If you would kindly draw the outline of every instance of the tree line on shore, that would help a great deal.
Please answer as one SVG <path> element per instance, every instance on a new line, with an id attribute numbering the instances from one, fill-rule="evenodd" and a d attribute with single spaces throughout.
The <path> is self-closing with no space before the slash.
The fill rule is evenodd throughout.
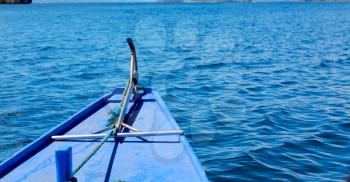
<path id="1" fill-rule="evenodd" d="M 32 0 L 0 0 L 0 4 L 28 4 L 32 3 Z"/>

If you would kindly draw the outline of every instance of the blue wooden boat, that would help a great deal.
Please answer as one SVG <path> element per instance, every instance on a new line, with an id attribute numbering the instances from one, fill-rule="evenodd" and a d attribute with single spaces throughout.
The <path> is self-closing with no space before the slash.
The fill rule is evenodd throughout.
<path id="1" fill-rule="evenodd" d="M 182 131 L 172 117 L 166 106 L 157 92 L 149 88 L 144 88 L 137 86 L 138 76 L 136 53 L 132 40 L 127 38 L 131 51 L 131 71 L 129 80 L 125 88 L 116 88 L 112 93 L 102 97 L 38 139 L 0 165 L 0 181 L 4 182 L 21 181 L 83 181 L 109 181 L 113 182 L 122 181 L 208 181 L 204 171 L 193 152 Z"/>

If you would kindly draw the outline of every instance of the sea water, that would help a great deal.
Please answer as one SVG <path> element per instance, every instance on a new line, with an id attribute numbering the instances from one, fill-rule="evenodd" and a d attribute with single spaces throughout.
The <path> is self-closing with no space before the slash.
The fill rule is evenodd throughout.
<path id="1" fill-rule="evenodd" d="M 152 3 L 130 4 L 51 4 L 47 1 L 39 1 L 43 4 L 21 5 L 0 5 L 0 161 L 3 161 L 93 101 L 117 87 L 123 87 L 128 79 L 130 54 L 125 39 L 129 37 L 133 38 L 138 52 L 140 84 L 158 90 L 178 123 L 184 131 L 210 180 L 265 181 L 337 181 L 346 179 L 350 171 L 350 3 L 208 3 L 170 4 Z"/>

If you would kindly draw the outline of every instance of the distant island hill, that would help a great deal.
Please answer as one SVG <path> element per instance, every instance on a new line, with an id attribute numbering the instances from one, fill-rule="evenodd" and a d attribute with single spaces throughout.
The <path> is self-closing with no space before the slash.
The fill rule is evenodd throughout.
<path id="1" fill-rule="evenodd" d="M 32 2 L 32 0 L 0 0 L 0 4 L 31 4 Z"/>

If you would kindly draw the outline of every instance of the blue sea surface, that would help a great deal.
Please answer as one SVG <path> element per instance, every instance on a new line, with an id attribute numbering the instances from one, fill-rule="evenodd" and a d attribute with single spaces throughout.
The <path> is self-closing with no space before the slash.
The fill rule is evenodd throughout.
<path id="1" fill-rule="evenodd" d="M 124 87 L 129 73 L 129 51 L 125 40 L 128 36 L 134 39 L 139 56 L 140 84 L 158 90 L 178 123 L 184 131 L 211 181 L 337 181 L 346 179 L 350 171 L 350 3 L 208 3 L 170 4 L 152 3 L 130 4 L 47 4 L 43 4 L 21 5 L 0 5 L 0 162 L 4 160 L 93 101 L 117 87 Z"/>

